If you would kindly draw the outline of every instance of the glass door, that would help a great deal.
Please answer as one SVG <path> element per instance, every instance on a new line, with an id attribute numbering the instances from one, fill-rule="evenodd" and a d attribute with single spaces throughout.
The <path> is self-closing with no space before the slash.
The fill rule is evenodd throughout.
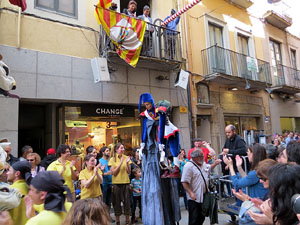
<path id="1" fill-rule="evenodd" d="M 248 70 L 247 59 L 249 56 L 249 51 L 248 40 L 249 38 L 243 35 L 239 34 L 238 33 L 238 37 L 239 53 L 242 53 L 237 55 L 237 65 L 239 69 L 239 75 L 244 78 L 248 79 L 252 79 L 252 75 L 251 71 Z"/>
<path id="2" fill-rule="evenodd" d="M 276 85 L 284 85 L 285 83 L 283 70 L 282 63 L 282 57 L 280 47 L 280 43 L 278 43 L 272 40 L 270 40 L 270 44 L 269 42 L 271 53 L 271 64 L 273 71 L 273 76 L 275 80 Z"/>
<path id="3" fill-rule="evenodd" d="M 210 67 L 212 70 L 212 72 L 224 73 L 226 72 L 225 57 L 225 51 L 223 47 L 223 40 L 222 27 L 209 23 L 209 36 L 210 46 L 208 54 L 209 54 L 210 62 Z"/>

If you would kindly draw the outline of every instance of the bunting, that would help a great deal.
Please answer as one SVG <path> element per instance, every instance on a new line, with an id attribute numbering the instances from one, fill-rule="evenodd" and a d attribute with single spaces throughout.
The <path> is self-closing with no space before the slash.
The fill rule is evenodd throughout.
<path id="1" fill-rule="evenodd" d="M 98 23 L 102 25 L 106 33 L 115 45 L 117 54 L 127 63 L 133 67 L 136 67 L 139 57 L 142 46 L 143 41 L 146 27 L 146 22 L 142 20 L 127 16 L 105 8 L 101 7 L 101 1 L 103 4 L 105 0 L 100 1 L 95 9 L 95 13 Z M 105 1 L 108 2 L 109 0 Z"/>

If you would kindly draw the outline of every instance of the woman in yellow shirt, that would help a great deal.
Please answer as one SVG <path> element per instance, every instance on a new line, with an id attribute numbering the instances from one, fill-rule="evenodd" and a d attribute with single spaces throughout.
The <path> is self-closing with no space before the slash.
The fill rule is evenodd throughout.
<path id="1" fill-rule="evenodd" d="M 81 182 L 81 199 L 102 197 L 102 193 L 100 183 L 101 185 L 103 180 L 102 175 L 102 171 L 98 168 L 102 165 L 100 164 L 99 163 L 96 167 L 97 162 L 95 157 L 90 154 L 85 157 L 85 162 L 86 168 L 81 171 L 79 175 L 79 179 Z"/>
<path id="2" fill-rule="evenodd" d="M 74 161 L 71 162 L 68 160 L 71 154 L 71 150 L 69 146 L 64 144 L 60 144 L 57 148 L 56 152 L 57 152 L 58 159 L 50 164 L 47 169 L 47 171 L 56 171 L 63 177 L 65 181 L 65 185 L 67 185 L 71 192 L 73 197 L 73 200 L 68 199 L 68 201 L 74 201 L 75 197 L 75 189 L 73 184 L 73 180 L 77 180 L 76 168 L 74 166 L 76 162 Z"/>
<path id="3" fill-rule="evenodd" d="M 130 204 L 130 185 L 129 174 L 131 173 L 131 169 L 130 164 L 132 163 L 129 157 L 123 154 L 125 150 L 123 144 L 119 143 L 115 145 L 115 146 L 112 152 L 112 156 L 109 161 L 108 166 L 110 166 L 112 174 L 112 184 L 113 194 L 112 192 L 114 212 L 116 217 L 116 224 L 119 225 L 120 223 L 120 215 L 122 214 L 121 201 L 123 201 L 124 211 L 126 218 L 126 224 L 129 224 L 129 217 L 131 213 Z"/>

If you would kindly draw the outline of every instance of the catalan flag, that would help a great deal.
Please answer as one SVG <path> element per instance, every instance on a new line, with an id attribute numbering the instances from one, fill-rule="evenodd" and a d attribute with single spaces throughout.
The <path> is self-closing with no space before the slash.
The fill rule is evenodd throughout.
<path id="1" fill-rule="evenodd" d="M 115 45 L 116 46 L 116 50 L 119 56 L 129 64 L 133 67 L 136 67 L 139 57 L 142 46 L 143 41 L 146 27 L 146 22 L 142 20 L 127 16 L 105 8 L 97 6 L 95 10 L 95 14 L 98 21 L 98 23 L 102 25 L 106 33 Z"/>

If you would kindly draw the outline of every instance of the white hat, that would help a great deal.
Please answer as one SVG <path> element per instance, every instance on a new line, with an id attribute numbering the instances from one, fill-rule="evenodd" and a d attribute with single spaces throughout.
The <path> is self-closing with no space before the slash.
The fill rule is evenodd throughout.
<path id="1" fill-rule="evenodd" d="M 10 143 L 9 140 L 6 138 L 2 138 L 4 139 L 0 140 L 0 147 L 2 147 L 3 148 L 8 146 L 11 145 L 11 141 Z"/>

